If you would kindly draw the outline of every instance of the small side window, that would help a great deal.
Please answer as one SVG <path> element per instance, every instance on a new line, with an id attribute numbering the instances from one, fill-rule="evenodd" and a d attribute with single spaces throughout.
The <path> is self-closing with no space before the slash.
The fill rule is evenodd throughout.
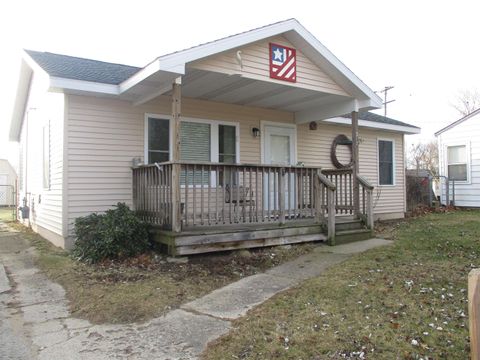
<path id="1" fill-rule="evenodd" d="M 379 185 L 394 185 L 394 165 L 393 167 L 394 146 L 393 141 L 385 140 L 378 140 L 378 158 L 379 180 Z"/>

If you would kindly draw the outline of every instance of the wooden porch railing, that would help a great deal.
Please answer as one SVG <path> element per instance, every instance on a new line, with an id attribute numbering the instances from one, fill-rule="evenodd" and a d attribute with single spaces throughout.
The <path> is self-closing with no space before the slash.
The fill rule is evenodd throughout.
<path id="1" fill-rule="evenodd" d="M 174 164 L 180 167 L 180 220 L 182 229 L 201 226 L 221 226 L 256 223 L 276 223 L 281 224 L 302 219 L 316 219 L 317 208 L 322 209 L 316 203 L 314 180 L 320 169 L 312 167 L 240 164 L 201 163 L 181 161 Z M 133 169 L 133 189 L 134 207 L 145 221 L 167 228 L 172 228 L 172 173 L 173 161 L 165 163 L 141 166 Z"/>
<path id="2" fill-rule="evenodd" d="M 373 217 L 373 191 L 374 187 L 363 176 L 359 175 L 356 177 L 359 184 L 359 190 L 360 194 L 359 201 L 360 214 L 354 214 L 354 203 L 353 189 L 354 189 L 352 180 L 353 178 L 353 173 L 352 169 L 325 169 L 320 172 L 331 181 L 336 186 L 335 197 L 335 208 L 336 214 L 347 214 L 358 215 L 369 229 L 373 229 L 374 224 Z"/>
<path id="3" fill-rule="evenodd" d="M 200 163 L 182 161 L 140 166 L 133 169 L 133 194 L 134 206 L 138 213 L 145 221 L 166 229 L 174 229 L 174 211 L 180 207 L 179 225 L 175 228 L 186 229 L 207 226 L 228 226 L 246 224 L 276 223 L 281 225 L 304 219 L 311 219 L 327 228 L 329 241 L 333 244 L 335 236 L 335 215 L 354 214 L 352 176 L 352 170 L 323 170 L 313 167 L 241 164 Z M 360 216 L 369 228 L 373 228 L 372 186 L 360 175 L 358 179 L 361 191 L 360 202 Z M 179 167 L 179 177 L 176 187 L 181 202 L 174 207 L 174 191 L 173 166 Z"/>

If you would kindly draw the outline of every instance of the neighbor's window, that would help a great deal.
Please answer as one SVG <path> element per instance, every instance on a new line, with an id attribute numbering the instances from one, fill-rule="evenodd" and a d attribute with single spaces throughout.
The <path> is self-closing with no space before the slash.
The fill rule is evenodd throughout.
<path id="1" fill-rule="evenodd" d="M 43 160 L 43 188 L 45 189 L 49 189 L 50 187 L 50 143 L 49 124 L 43 127 L 42 141 L 43 139 L 43 152 L 42 156 Z"/>
<path id="2" fill-rule="evenodd" d="M 169 149 L 170 145 L 169 126 L 170 121 L 168 119 L 152 118 L 148 118 L 148 163 L 163 162 L 169 161 Z"/>
<path id="3" fill-rule="evenodd" d="M 378 140 L 378 157 L 379 181 L 379 185 L 394 185 L 394 169 L 393 164 L 394 146 L 393 141 L 387 140 Z"/>
<path id="4" fill-rule="evenodd" d="M 448 146 L 447 149 L 448 171 L 448 176 L 450 180 L 463 181 L 467 181 L 467 166 L 466 145 L 461 145 L 459 146 Z"/>

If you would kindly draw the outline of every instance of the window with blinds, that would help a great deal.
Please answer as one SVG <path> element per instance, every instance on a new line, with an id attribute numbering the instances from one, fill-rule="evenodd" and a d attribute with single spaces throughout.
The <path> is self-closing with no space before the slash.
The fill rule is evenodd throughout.
<path id="1" fill-rule="evenodd" d="M 394 185 L 394 173 L 393 160 L 394 152 L 393 141 L 385 140 L 378 140 L 378 161 L 379 177 L 379 185 Z"/>
<path id="2" fill-rule="evenodd" d="M 180 156 L 182 160 L 201 162 L 211 162 L 211 124 L 192 122 L 181 122 L 180 127 Z M 181 184 L 186 185 L 186 176 L 188 176 L 188 184 L 203 185 L 207 185 L 211 175 L 205 171 L 202 178 L 200 166 L 196 171 L 191 170 L 181 174 Z"/>

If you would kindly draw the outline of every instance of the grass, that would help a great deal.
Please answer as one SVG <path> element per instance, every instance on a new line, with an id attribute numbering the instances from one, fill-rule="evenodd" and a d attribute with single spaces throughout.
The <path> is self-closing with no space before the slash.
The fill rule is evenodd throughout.
<path id="1" fill-rule="evenodd" d="M 10 208 L 0 207 L 0 221 L 9 222 L 9 221 L 13 221 L 13 217 L 12 212 L 14 211 Z"/>
<path id="2" fill-rule="evenodd" d="M 24 235 L 36 247 L 38 255 L 36 262 L 40 269 L 44 271 L 50 279 L 62 285 L 65 289 L 73 316 L 90 320 L 94 323 L 121 323 L 140 322 L 163 314 L 187 302 L 202 296 L 216 289 L 239 279 L 262 271 L 310 251 L 312 245 L 308 244 L 292 248 L 278 247 L 274 249 L 262 249 L 249 251 L 233 252 L 191 257 L 188 263 L 170 263 L 165 256 L 153 253 L 122 261 L 110 261 L 95 265 L 88 265 L 72 259 L 67 252 L 55 247 L 38 235 L 30 231 L 24 231 Z"/>
<path id="3" fill-rule="evenodd" d="M 388 227 L 388 235 L 395 239 L 394 245 L 372 250 L 354 257 L 344 263 L 331 268 L 325 273 L 273 298 L 234 323 L 234 329 L 227 335 L 211 344 L 203 355 L 203 359 L 325 359 L 469 359 L 469 340 L 467 310 L 467 279 L 470 269 L 480 266 L 480 211 L 459 211 L 442 214 L 432 214 Z"/>

